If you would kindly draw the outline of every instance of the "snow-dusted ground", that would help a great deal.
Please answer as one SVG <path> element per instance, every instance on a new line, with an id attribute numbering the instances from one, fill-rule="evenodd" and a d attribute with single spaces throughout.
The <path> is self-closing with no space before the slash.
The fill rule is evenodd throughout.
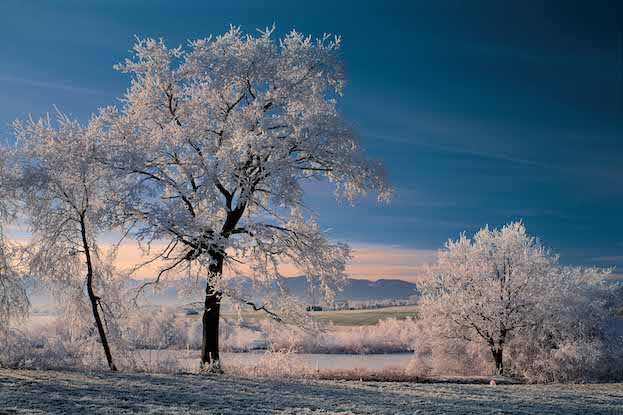
<path id="1" fill-rule="evenodd" d="M 456 384 L 423 384 L 289 380 L 246 379 L 209 375 L 175 375 L 127 374 L 0 370 L 0 414 L 234 414 L 238 415 L 251 414 L 471 414 L 623 414 L 623 384 L 567 385 L 511 385 L 499 386 Z"/>

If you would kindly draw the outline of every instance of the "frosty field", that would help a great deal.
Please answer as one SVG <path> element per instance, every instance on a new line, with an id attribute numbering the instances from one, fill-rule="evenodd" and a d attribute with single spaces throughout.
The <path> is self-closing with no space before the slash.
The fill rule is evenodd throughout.
<path id="1" fill-rule="evenodd" d="M 408 317 L 417 317 L 417 306 L 392 306 L 386 307 L 369 309 L 349 310 L 329 310 L 313 312 L 313 317 L 321 321 L 332 323 L 338 326 L 364 326 L 377 324 L 380 320 L 389 318 L 404 319 Z M 266 319 L 269 317 L 263 312 L 246 311 L 240 314 L 247 320 L 261 320 Z M 233 319 L 239 315 L 235 313 L 224 313 L 224 316 Z M 199 316 L 189 316 L 194 318 L 199 319 Z"/>
<path id="2" fill-rule="evenodd" d="M 395 307 L 387 307 L 375 309 L 353 310 L 322 311 L 313 313 L 314 317 L 320 320 L 332 323 L 339 326 L 361 326 L 377 324 L 379 320 L 391 318 L 403 319 L 407 317 L 413 317 L 417 316 L 417 306 L 397 306 Z"/>
<path id="3" fill-rule="evenodd" d="M 91 373 L 44 371 L 20 371 L 0 370 L 0 414 L 71 414 L 78 413 L 101 414 L 295 414 L 305 413 L 326 414 L 532 414 L 621 414 L 623 406 L 623 384 L 561 385 L 519 385 L 419 384 L 380 382 L 358 382 L 248 379 L 209 375 L 176 375 Z"/>

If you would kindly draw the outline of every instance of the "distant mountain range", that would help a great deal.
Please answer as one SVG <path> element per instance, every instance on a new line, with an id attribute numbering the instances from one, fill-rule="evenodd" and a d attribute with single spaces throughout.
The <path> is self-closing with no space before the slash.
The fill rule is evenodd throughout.
<path id="1" fill-rule="evenodd" d="M 343 291 L 337 294 L 336 299 L 341 301 L 346 300 L 356 301 L 377 300 L 393 299 L 398 300 L 405 300 L 412 296 L 417 294 L 416 284 L 414 283 L 401 280 L 389 279 L 381 279 L 374 281 L 358 279 L 348 279 Z M 299 277 L 284 278 L 283 283 L 288 289 L 290 293 L 302 299 L 315 300 L 308 295 L 309 289 L 309 284 L 305 276 L 297 276 Z"/>
<path id="2" fill-rule="evenodd" d="M 336 300 L 341 301 L 347 300 L 351 301 L 388 300 L 405 300 L 417 294 L 416 284 L 402 280 L 386 279 L 381 279 L 374 281 L 358 279 L 348 279 L 342 291 L 337 293 Z M 281 285 L 288 290 L 290 294 L 308 303 L 313 304 L 319 303 L 322 299 L 316 290 L 310 290 L 310 286 L 305 276 L 296 276 L 298 277 L 282 278 Z M 180 287 L 185 283 L 180 280 L 172 282 L 157 293 L 150 292 L 147 297 L 150 303 L 163 305 L 180 303 L 184 303 L 184 299 L 179 296 Z M 255 298 L 263 296 L 261 292 L 253 289 L 252 279 L 246 277 L 239 277 L 234 283 L 242 290 Z M 133 280 L 132 285 L 141 285 L 142 281 Z"/>

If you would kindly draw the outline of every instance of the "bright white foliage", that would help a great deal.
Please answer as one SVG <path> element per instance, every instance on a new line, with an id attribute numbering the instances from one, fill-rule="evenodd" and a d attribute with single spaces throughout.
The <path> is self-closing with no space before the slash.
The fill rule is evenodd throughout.
<path id="1" fill-rule="evenodd" d="M 123 212 L 133 218 L 135 234 L 142 241 L 164 240 L 170 243 L 161 254 L 166 263 L 165 272 L 184 271 L 203 278 L 208 276 L 207 268 L 219 256 L 224 256 L 225 265 L 233 268 L 241 261 L 251 268 L 251 276 L 259 280 L 279 277 L 278 264 L 285 262 L 291 263 L 316 282 L 327 296 L 344 278 L 345 261 L 350 257 L 347 245 L 331 243 L 304 206 L 302 183 L 325 179 L 335 184 L 337 195 L 351 202 L 371 190 L 377 192 L 380 199 L 387 199 L 391 192 L 381 165 L 364 157 L 356 134 L 337 109 L 337 100 L 341 94 L 345 79 L 339 52 L 340 39 L 326 36 L 317 41 L 293 31 L 277 42 L 271 35 L 272 28 L 255 37 L 243 34 L 234 26 L 224 35 L 190 42 L 187 48 L 168 48 L 162 40 L 144 39 L 135 44 L 133 57 L 118 65 L 116 69 L 133 74 L 132 84 L 126 94 L 122 110 L 106 107 L 92 124 L 100 128 L 110 144 L 108 163 L 123 179 L 126 187 L 119 193 L 134 196 L 122 203 Z M 219 277 L 211 276 L 209 284 L 219 290 L 227 291 Z"/>
<path id="2" fill-rule="evenodd" d="M 528 235 L 522 223 L 512 223 L 498 230 L 482 229 L 471 239 L 463 235 L 456 241 L 450 240 L 439 254 L 437 264 L 430 269 L 430 277 L 418 285 L 423 295 L 420 305 L 422 321 L 425 327 L 422 348 L 428 342 L 428 353 L 452 354 L 452 344 L 462 349 L 458 354 L 486 352 L 485 358 L 490 358 L 491 352 L 503 350 L 506 357 L 511 357 L 511 372 L 533 380 L 543 381 L 590 377 L 590 373 L 579 373 L 588 367 L 576 361 L 573 375 L 569 377 L 569 361 L 556 363 L 552 357 L 563 348 L 581 342 L 597 347 L 604 346 L 603 350 L 591 349 L 592 354 L 606 353 L 605 344 L 611 314 L 616 308 L 616 284 L 605 281 L 611 270 L 572 268 L 558 266 L 557 257 L 541 246 L 538 240 Z M 609 357 L 610 351 L 602 356 L 594 356 L 594 366 Z M 576 354 L 573 358 L 578 360 L 587 359 Z M 449 360 L 447 355 L 436 360 Z"/>

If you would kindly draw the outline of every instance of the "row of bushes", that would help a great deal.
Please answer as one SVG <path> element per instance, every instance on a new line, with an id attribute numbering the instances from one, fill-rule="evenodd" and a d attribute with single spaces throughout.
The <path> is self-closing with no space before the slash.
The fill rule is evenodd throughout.
<path id="1" fill-rule="evenodd" d="M 224 364 L 236 373 L 251 373 L 269 375 L 279 373 L 285 376 L 327 376 L 301 363 L 290 353 L 379 353 L 415 351 L 409 367 L 397 369 L 401 375 L 419 378 L 450 375 L 467 376 L 491 375 L 491 357 L 488 350 L 476 343 L 451 340 L 440 343 L 431 340 L 424 322 L 408 318 L 404 320 L 389 318 L 371 326 L 350 327 L 328 326 L 325 331 L 316 332 L 263 320 L 252 328 L 223 324 L 221 336 L 224 351 L 236 352 L 262 348 L 267 348 L 267 355 L 254 364 L 227 358 Z M 545 345 L 547 339 L 532 338 L 530 342 L 512 341 L 507 348 L 509 375 L 530 382 L 572 382 L 592 380 L 614 380 L 623 377 L 623 339 L 615 332 L 610 336 L 600 339 L 569 338 L 560 342 L 553 348 Z M 177 312 L 173 309 L 164 307 L 154 313 L 138 315 L 124 321 L 123 336 L 115 335 L 113 344 L 120 366 L 126 370 L 175 372 L 193 370 L 183 358 L 184 353 L 160 353 L 161 350 L 199 349 L 201 337 L 201 320 Z M 95 333 L 78 333 L 60 320 L 46 321 L 44 326 L 31 326 L 30 330 L 11 331 L 0 344 L 0 364 L 5 367 L 66 369 L 71 368 L 106 368 Z M 153 353 L 144 353 L 145 349 L 153 350 Z M 622 320 L 612 320 L 620 325 Z"/>
<path id="2" fill-rule="evenodd" d="M 379 321 L 376 325 L 347 327 L 331 325 L 311 328 L 284 324 L 268 319 L 248 323 L 225 319 L 220 326 L 220 342 L 222 350 L 226 352 L 243 352 L 261 349 L 281 351 L 288 350 L 304 353 L 370 354 L 413 351 L 416 338 L 416 322 L 411 318 L 400 320 L 391 318 Z M 197 350 L 201 348 L 202 330 L 202 320 L 194 316 L 188 316 L 171 307 L 162 307 L 158 310 L 142 313 L 136 313 L 118 322 L 113 337 L 122 338 L 126 347 L 132 350 L 156 349 L 185 350 Z M 44 324 L 32 326 L 30 331 L 70 344 L 83 341 L 89 337 L 89 325 L 85 326 L 82 333 L 77 333 L 76 327 L 69 326 L 62 320 L 46 319 Z"/>

